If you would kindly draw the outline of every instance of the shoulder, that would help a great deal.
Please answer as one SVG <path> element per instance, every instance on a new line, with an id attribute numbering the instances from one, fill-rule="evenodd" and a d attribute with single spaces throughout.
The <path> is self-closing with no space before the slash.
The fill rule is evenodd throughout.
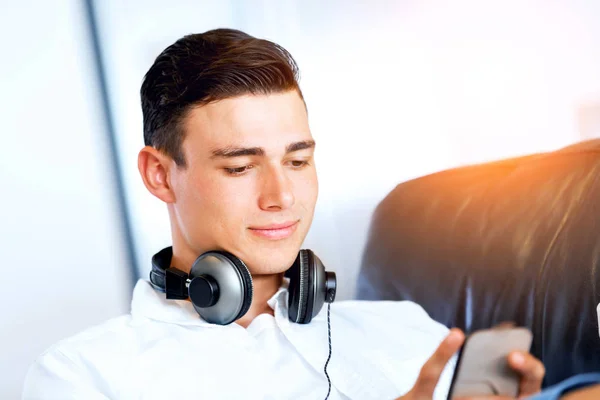
<path id="1" fill-rule="evenodd" d="M 331 324 L 332 336 L 341 331 L 343 335 L 340 351 L 360 352 L 365 360 L 372 360 L 374 366 L 395 385 L 399 393 L 404 393 L 412 387 L 422 366 L 433 353 L 448 333 L 449 329 L 431 318 L 420 305 L 409 301 L 343 301 L 331 307 Z M 434 398 L 445 398 L 456 360 L 454 356 L 446 367 L 437 387 Z"/>
<path id="2" fill-rule="evenodd" d="M 332 307 L 332 311 L 345 319 L 354 320 L 357 322 L 369 323 L 376 327 L 399 328 L 405 330 L 438 335 L 447 333 L 448 329 L 442 324 L 432 319 L 422 307 L 416 303 L 409 301 L 356 301 L 343 301 L 336 304 Z"/>
<path id="3" fill-rule="evenodd" d="M 80 396 L 88 396 L 89 392 L 80 392 L 81 388 L 92 389 L 102 393 L 106 390 L 97 379 L 97 372 L 105 367 L 102 360 L 108 361 L 117 350 L 126 351 L 129 338 L 133 337 L 135 328 L 130 315 L 123 315 L 87 329 L 79 333 L 55 343 L 41 354 L 37 358 L 29 368 L 25 379 L 23 395 L 24 399 L 44 397 L 50 393 L 76 393 Z M 98 393 L 94 392 L 94 396 Z"/>
<path id="4" fill-rule="evenodd" d="M 448 333 L 449 329 L 442 324 L 432 319 L 420 305 L 409 301 L 342 301 L 332 306 L 332 325 L 336 319 L 340 325 L 346 325 L 346 331 L 358 330 L 364 339 L 395 346 L 397 350 L 402 351 L 406 354 L 430 355 Z"/>
<path id="5" fill-rule="evenodd" d="M 75 363 L 81 360 L 81 355 L 90 352 L 94 352 L 100 350 L 105 352 L 108 344 L 113 348 L 130 336 L 135 329 L 135 325 L 132 321 L 131 315 L 122 315 L 86 329 L 76 334 L 61 340 L 52 345 L 39 355 L 35 362 L 39 364 L 42 364 L 53 359 L 68 361 Z"/>
<path id="6" fill-rule="evenodd" d="M 49 357 L 55 354 L 62 354 L 67 357 L 71 357 L 75 358 L 76 354 L 95 348 L 104 344 L 112 343 L 113 348 L 116 345 L 115 340 L 120 341 L 125 340 L 135 329 L 136 325 L 129 314 L 117 317 L 106 321 L 102 323 L 88 328 L 74 335 L 59 341 L 44 351 L 39 358 L 42 359 Z"/>

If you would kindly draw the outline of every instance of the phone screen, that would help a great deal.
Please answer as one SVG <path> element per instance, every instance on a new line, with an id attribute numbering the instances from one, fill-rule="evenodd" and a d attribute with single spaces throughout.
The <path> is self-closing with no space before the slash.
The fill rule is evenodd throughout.
<path id="1" fill-rule="evenodd" d="M 532 339 L 532 334 L 527 328 L 519 327 L 507 327 L 503 326 L 475 331 L 466 337 L 464 344 L 458 352 L 456 365 L 449 390 L 447 400 L 451 400 L 455 396 L 477 396 L 502 395 L 512 397 L 518 395 L 519 385 L 519 374 L 508 365 L 508 355 L 513 351 L 529 351 Z"/>

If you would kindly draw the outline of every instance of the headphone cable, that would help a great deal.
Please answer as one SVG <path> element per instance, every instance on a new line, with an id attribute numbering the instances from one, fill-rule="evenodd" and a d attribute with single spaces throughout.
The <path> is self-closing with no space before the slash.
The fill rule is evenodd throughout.
<path id="1" fill-rule="evenodd" d="M 327 314 L 328 335 L 328 339 L 329 351 L 328 357 L 324 367 L 324 372 L 328 382 L 328 391 L 325 400 L 327 400 L 329 397 L 331 390 L 331 381 L 327 372 L 327 367 L 331 357 L 332 352 L 331 339 L 331 332 L 330 315 L 330 311 L 331 303 L 328 303 Z"/>

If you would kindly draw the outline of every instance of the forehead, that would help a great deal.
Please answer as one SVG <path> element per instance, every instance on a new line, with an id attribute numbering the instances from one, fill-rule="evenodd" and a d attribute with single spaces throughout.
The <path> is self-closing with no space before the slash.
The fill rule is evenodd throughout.
<path id="1" fill-rule="evenodd" d="M 295 91 L 265 95 L 246 95 L 222 100 L 206 105 L 193 108 L 188 114 L 184 122 L 185 136 L 184 145 L 199 149 L 203 148 L 209 150 L 221 146 L 255 146 L 267 148 L 284 146 L 291 142 L 311 139 L 305 105 L 299 94 Z"/>

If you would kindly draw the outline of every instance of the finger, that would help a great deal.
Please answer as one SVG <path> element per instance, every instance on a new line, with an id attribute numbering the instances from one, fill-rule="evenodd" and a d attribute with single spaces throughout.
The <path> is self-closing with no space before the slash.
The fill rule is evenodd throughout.
<path id="1" fill-rule="evenodd" d="M 458 350 L 464 341 L 464 335 L 460 329 L 451 329 L 449 334 L 440 344 L 434 353 L 422 367 L 416 383 L 411 391 L 417 398 L 421 397 L 426 398 L 432 398 L 436 386 L 445 366 L 450 359 Z"/>
<path id="2" fill-rule="evenodd" d="M 519 394 L 520 397 L 530 396 L 540 391 L 543 379 L 545 375 L 545 368 L 541 361 L 530 354 L 525 352 L 513 352 L 509 354 L 508 362 L 510 366 L 521 375 Z"/>
<path id="3" fill-rule="evenodd" d="M 493 325 L 493 329 L 506 329 L 511 328 L 516 326 L 515 322 L 511 321 L 504 321 L 506 322 L 502 322 L 494 326 Z"/>

